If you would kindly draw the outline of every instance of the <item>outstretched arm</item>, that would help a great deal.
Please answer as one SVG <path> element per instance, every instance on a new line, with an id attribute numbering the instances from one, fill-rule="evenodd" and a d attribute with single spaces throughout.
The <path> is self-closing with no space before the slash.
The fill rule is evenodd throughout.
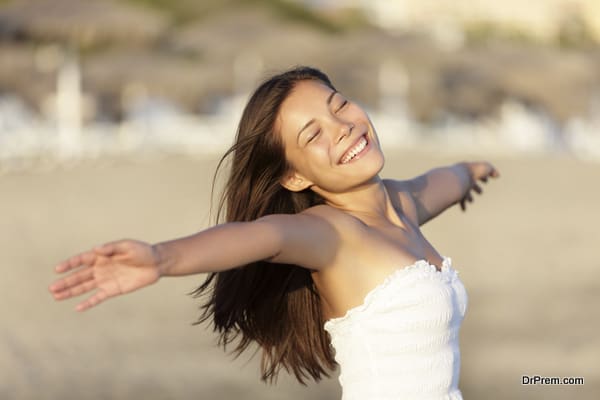
<path id="1" fill-rule="evenodd" d="M 290 215 L 270 215 L 251 222 L 238 222 L 219 225 L 190 236 L 153 245 L 135 240 L 121 240 L 105 244 L 69 258 L 55 267 L 57 273 L 71 272 L 48 287 L 56 300 L 62 300 L 96 290 L 94 294 L 76 307 L 77 311 L 83 311 L 98 304 L 111 297 L 131 292 L 154 283 L 162 276 L 174 276 L 223 271 L 261 260 L 300 265 L 316 270 L 325 265 L 335 253 L 337 236 L 333 227 L 322 218 L 308 213 Z"/>
<path id="2" fill-rule="evenodd" d="M 190 236 L 154 245 L 160 260 L 157 262 L 162 276 L 177 276 L 208 272 L 219 272 L 261 260 L 280 263 L 301 265 L 313 269 L 319 269 L 328 263 L 337 245 L 335 229 L 321 217 L 308 212 L 296 214 L 276 214 L 263 217 L 251 222 L 238 222 L 222 224 Z"/>
<path id="3" fill-rule="evenodd" d="M 482 190 L 477 181 L 487 182 L 488 177 L 496 178 L 500 176 L 498 172 L 489 162 L 481 161 L 477 162 L 461 162 L 450 166 L 435 168 L 413 179 L 404 181 L 397 181 L 395 186 L 400 191 L 405 191 L 409 193 L 416 207 L 419 225 L 426 223 L 454 204 L 460 203 L 461 209 L 466 211 L 466 202 L 473 202 L 471 191 L 481 194 Z"/>

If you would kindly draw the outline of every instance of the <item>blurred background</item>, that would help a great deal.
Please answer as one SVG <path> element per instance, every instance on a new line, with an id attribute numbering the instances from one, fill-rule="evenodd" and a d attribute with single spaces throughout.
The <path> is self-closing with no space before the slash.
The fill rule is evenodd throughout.
<path id="1" fill-rule="evenodd" d="M 0 399 L 238 399 L 340 399 L 337 376 L 303 388 L 283 372 L 276 387 L 259 382 L 259 353 L 234 360 L 219 348 L 208 324 L 193 326 L 200 302 L 186 295 L 203 281 L 203 277 L 168 278 L 152 287 L 109 302 L 82 315 L 72 311 L 78 300 L 55 304 L 46 288 L 55 278 L 51 267 L 70 255 L 109 240 L 128 237 L 155 242 L 189 234 L 209 226 L 210 186 L 218 158 L 233 141 L 238 118 L 251 90 L 265 77 L 299 64 L 316 66 L 326 72 L 340 91 L 362 104 L 370 114 L 387 155 L 383 177 L 410 178 L 434 167 L 463 160 L 487 159 L 497 167 L 503 177 L 484 186 L 484 193 L 463 213 L 455 207 L 422 228 L 436 249 L 452 258 L 470 295 L 469 309 L 461 331 L 462 370 L 460 386 L 466 399 L 597 399 L 600 395 L 600 259 L 597 254 L 600 217 L 600 2 L 593 0 L 468 1 L 464 0 L 295 0 L 0 0 L 0 248 L 4 256 L 0 309 Z M 522 375 L 585 377 L 584 386 L 521 386 Z"/>

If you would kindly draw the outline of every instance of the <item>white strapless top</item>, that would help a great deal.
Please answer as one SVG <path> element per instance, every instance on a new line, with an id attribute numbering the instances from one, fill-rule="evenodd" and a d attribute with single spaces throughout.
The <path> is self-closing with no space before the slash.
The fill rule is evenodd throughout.
<path id="1" fill-rule="evenodd" d="M 458 386 L 460 367 L 460 358 L 458 332 L 467 308 L 467 293 L 449 257 L 443 257 L 443 263 L 440 271 L 425 260 L 418 260 L 413 264 L 396 270 L 366 296 L 362 305 L 352 308 L 342 317 L 328 320 L 323 327 L 330 334 L 335 352 L 335 358 L 340 367 L 339 381 L 343 391 L 342 400 L 463 400 Z"/>

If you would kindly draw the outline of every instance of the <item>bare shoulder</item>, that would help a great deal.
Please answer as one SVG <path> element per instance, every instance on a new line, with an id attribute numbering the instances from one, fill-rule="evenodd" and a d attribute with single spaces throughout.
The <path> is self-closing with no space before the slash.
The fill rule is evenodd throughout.
<path id="1" fill-rule="evenodd" d="M 308 215 L 321 220 L 335 231 L 335 235 L 340 241 L 340 245 L 343 243 L 345 248 L 355 246 L 357 242 L 361 240 L 365 232 L 365 225 L 361 220 L 347 212 L 328 205 L 316 205 L 305 210 L 300 214 Z"/>
<path id="2" fill-rule="evenodd" d="M 343 217 L 343 212 L 335 208 L 328 205 L 320 204 L 321 205 L 316 205 L 308 208 L 299 213 L 301 215 L 310 215 L 329 220 L 333 222 Z"/>
<path id="3" fill-rule="evenodd" d="M 326 205 L 319 205 L 295 214 L 273 214 L 260 218 L 261 223 L 266 223 L 276 239 L 280 250 L 277 255 L 267 260 L 273 262 L 299 265 L 314 270 L 321 270 L 330 267 L 335 264 L 350 235 L 350 230 L 343 227 L 348 224 L 343 212 Z"/>
<path id="4" fill-rule="evenodd" d="M 270 221 L 284 223 L 288 226 L 299 228 L 305 226 L 309 226 L 313 229 L 320 230 L 336 230 L 344 224 L 348 224 L 351 217 L 346 213 L 333 207 L 326 205 L 316 205 L 295 214 L 273 214 L 262 217 L 258 220 L 265 221 Z"/>
<path id="5" fill-rule="evenodd" d="M 351 232 L 352 228 L 358 228 L 361 224 L 359 220 L 346 212 L 327 205 L 316 205 L 301 212 L 300 214 L 313 216 L 317 218 L 320 218 L 329 223 L 339 231 L 347 233 Z"/>
<path id="6" fill-rule="evenodd" d="M 414 223 L 419 227 L 418 220 L 417 208 L 412 194 L 413 190 L 413 184 L 412 180 L 383 179 L 383 182 L 395 207 L 405 215 Z"/>

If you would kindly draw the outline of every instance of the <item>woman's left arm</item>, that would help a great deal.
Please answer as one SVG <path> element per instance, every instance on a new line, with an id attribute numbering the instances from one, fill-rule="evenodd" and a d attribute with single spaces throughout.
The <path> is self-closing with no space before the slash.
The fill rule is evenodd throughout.
<path id="1" fill-rule="evenodd" d="M 450 166 L 435 168 L 413 179 L 404 182 L 405 187 L 410 193 L 416 207 L 419 225 L 429 221 L 454 204 L 460 203 L 461 209 L 466 211 L 466 202 L 473 202 L 471 191 L 481 194 L 482 190 L 477 181 L 486 183 L 489 177 L 498 178 L 500 174 L 493 165 L 485 160 L 475 162 L 461 162 Z"/>

